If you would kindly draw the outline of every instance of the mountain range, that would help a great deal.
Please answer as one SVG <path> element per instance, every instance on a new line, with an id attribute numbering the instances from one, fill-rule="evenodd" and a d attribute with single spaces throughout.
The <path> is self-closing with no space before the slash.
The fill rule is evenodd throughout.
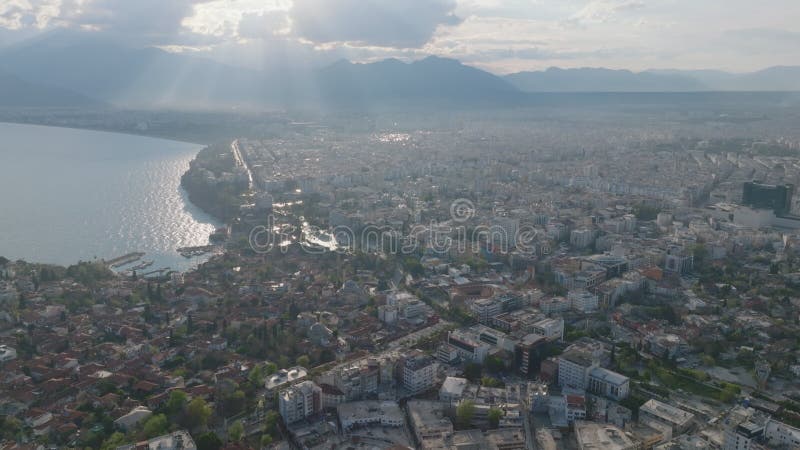
<path id="1" fill-rule="evenodd" d="M 18 108 L 23 107 L 97 107 L 102 106 L 103 103 L 71 90 L 28 82 L 8 73 L 0 72 L 0 107 Z"/>
<path id="2" fill-rule="evenodd" d="M 747 74 L 734 74 L 718 71 L 655 70 L 640 72 L 596 68 L 564 69 L 552 68 L 542 71 L 498 76 L 451 59 L 431 57 L 408 63 L 393 58 L 364 65 L 343 60 L 321 68 L 298 71 L 277 66 L 261 71 L 232 66 L 194 55 L 168 52 L 155 48 L 131 48 L 111 41 L 94 38 L 91 33 L 52 33 L 0 50 L 0 107 L 47 106 L 94 106 L 108 104 L 123 107 L 163 108 L 286 107 L 324 106 L 373 107 L 380 105 L 406 104 L 468 105 L 524 103 L 530 93 L 754 91 L 800 91 L 800 67 L 775 67 Z"/>
<path id="3" fill-rule="evenodd" d="M 544 71 L 530 72 L 520 72 L 505 76 L 505 79 L 524 92 L 687 92 L 710 91 L 795 91 L 800 90 L 800 66 L 781 66 L 750 73 L 735 74 L 722 71 L 704 70 L 691 71 L 673 70 L 650 70 L 636 73 L 626 70 L 615 70 L 600 68 L 584 68 L 570 69 L 550 68 Z"/>

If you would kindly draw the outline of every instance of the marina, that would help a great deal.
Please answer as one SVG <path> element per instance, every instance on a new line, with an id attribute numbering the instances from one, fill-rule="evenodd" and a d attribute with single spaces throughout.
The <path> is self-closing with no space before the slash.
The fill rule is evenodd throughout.
<path id="1" fill-rule="evenodd" d="M 143 252 L 132 252 L 110 260 L 104 261 L 107 266 L 111 268 L 118 268 L 137 261 L 142 258 L 146 254 Z"/>

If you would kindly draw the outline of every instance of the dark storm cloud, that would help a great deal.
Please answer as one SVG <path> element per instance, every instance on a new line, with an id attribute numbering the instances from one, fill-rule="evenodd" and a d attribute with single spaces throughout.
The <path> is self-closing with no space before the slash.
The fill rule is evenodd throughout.
<path id="1" fill-rule="evenodd" d="M 454 13 L 456 6 L 455 0 L 296 0 L 290 12 L 294 33 L 298 36 L 316 43 L 347 42 L 370 46 L 409 48 L 421 47 L 430 40 L 439 25 L 456 25 L 461 21 Z"/>

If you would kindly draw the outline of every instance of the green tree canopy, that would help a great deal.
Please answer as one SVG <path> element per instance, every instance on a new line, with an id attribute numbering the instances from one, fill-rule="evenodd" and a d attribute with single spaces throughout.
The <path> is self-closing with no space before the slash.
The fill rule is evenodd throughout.
<path id="1" fill-rule="evenodd" d="M 198 450 L 219 450 L 223 446 L 223 442 L 214 432 L 210 431 L 203 434 L 198 437 L 195 442 Z"/>
<path id="2" fill-rule="evenodd" d="M 186 417 L 187 425 L 190 429 L 194 429 L 205 426 L 212 413 L 212 409 L 203 398 L 197 397 L 192 400 L 186 407 Z"/>
<path id="3" fill-rule="evenodd" d="M 146 438 L 148 439 L 159 436 L 164 434 L 168 431 L 169 427 L 169 423 L 166 415 L 162 414 L 157 414 L 148 418 L 144 423 L 143 428 L 143 432 Z"/>
<path id="4" fill-rule="evenodd" d="M 475 403 L 471 400 L 467 400 L 461 402 L 456 409 L 456 423 L 460 428 L 464 428 L 470 425 L 475 412 Z"/>
<path id="5" fill-rule="evenodd" d="M 165 406 L 165 410 L 166 410 L 168 414 L 173 415 L 182 412 L 187 402 L 188 398 L 187 394 L 180 390 L 175 390 L 170 393 L 169 398 Z"/>
<path id="6" fill-rule="evenodd" d="M 491 407 L 488 413 L 488 421 L 491 428 L 494 429 L 498 427 L 500 419 L 504 416 L 503 411 L 497 408 Z"/>
<path id="7" fill-rule="evenodd" d="M 239 420 L 229 427 L 228 432 L 228 436 L 231 441 L 237 442 L 241 441 L 244 436 L 245 432 L 244 424 Z"/>

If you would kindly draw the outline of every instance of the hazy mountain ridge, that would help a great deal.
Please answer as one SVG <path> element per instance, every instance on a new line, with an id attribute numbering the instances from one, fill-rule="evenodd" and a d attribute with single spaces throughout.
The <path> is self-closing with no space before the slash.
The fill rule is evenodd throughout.
<path id="1" fill-rule="evenodd" d="M 0 71 L 0 107 L 10 107 L 14 108 L 23 107 L 92 107 L 103 106 L 100 102 L 70 90 L 33 83 L 23 80 L 16 76 Z"/>
<path id="2" fill-rule="evenodd" d="M 200 106 L 225 99 L 232 103 L 241 103 L 259 95 L 256 91 L 261 84 L 262 73 L 231 67 L 206 59 L 180 54 L 173 54 L 154 48 L 134 49 L 108 42 L 102 42 L 69 35 L 58 34 L 54 36 L 17 46 L 0 53 L 0 69 L 30 81 L 65 88 L 117 105 L 150 106 L 166 106 L 183 103 L 187 106 Z"/>
<path id="3" fill-rule="evenodd" d="M 357 64 L 346 61 L 341 61 L 317 71 L 314 78 L 322 96 L 322 100 L 327 103 L 354 102 L 365 104 L 375 101 L 437 101 L 449 103 L 461 103 L 484 102 L 494 100 L 508 101 L 518 94 L 518 90 L 501 78 L 489 73 L 463 64 L 456 60 L 435 57 L 431 56 L 408 64 L 393 58 L 369 64 Z"/>
<path id="4" fill-rule="evenodd" d="M 800 67 L 776 67 L 749 74 L 732 74 L 716 71 L 648 71 L 636 73 L 625 70 L 593 69 L 550 69 L 539 72 L 523 72 L 501 77 L 451 59 L 431 57 L 409 63 L 393 59 L 363 64 L 343 60 L 319 69 L 299 72 L 279 66 L 263 71 L 234 67 L 191 54 L 171 53 L 155 48 L 132 48 L 110 41 L 100 41 L 87 34 L 59 32 L 39 37 L 0 51 L 0 69 L 17 78 L 0 78 L 0 92 L 9 92 L 1 102 L 18 106 L 45 106 L 48 102 L 58 106 L 85 106 L 90 98 L 124 107 L 226 108 L 231 107 L 354 107 L 363 108 L 410 104 L 429 105 L 506 105 L 537 101 L 523 93 L 552 92 L 686 92 L 738 90 L 800 90 Z M 47 90 L 42 86 L 51 86 L 59 91 Z"/>
<path id="5" fill-rule="evenodd" d="M 800 90 L 800 66 L 783 66 L 769 68 L 751 73 L 737 74 L 713 70 L 651 70 L 640 72 L 599 68 L 584 68 L 570 69 L 550 68 L 544 71 L 520 72 L 503 77 L 520 90 L 526 92 L 688 92 L 711 91 L 795 91 Z"/>

